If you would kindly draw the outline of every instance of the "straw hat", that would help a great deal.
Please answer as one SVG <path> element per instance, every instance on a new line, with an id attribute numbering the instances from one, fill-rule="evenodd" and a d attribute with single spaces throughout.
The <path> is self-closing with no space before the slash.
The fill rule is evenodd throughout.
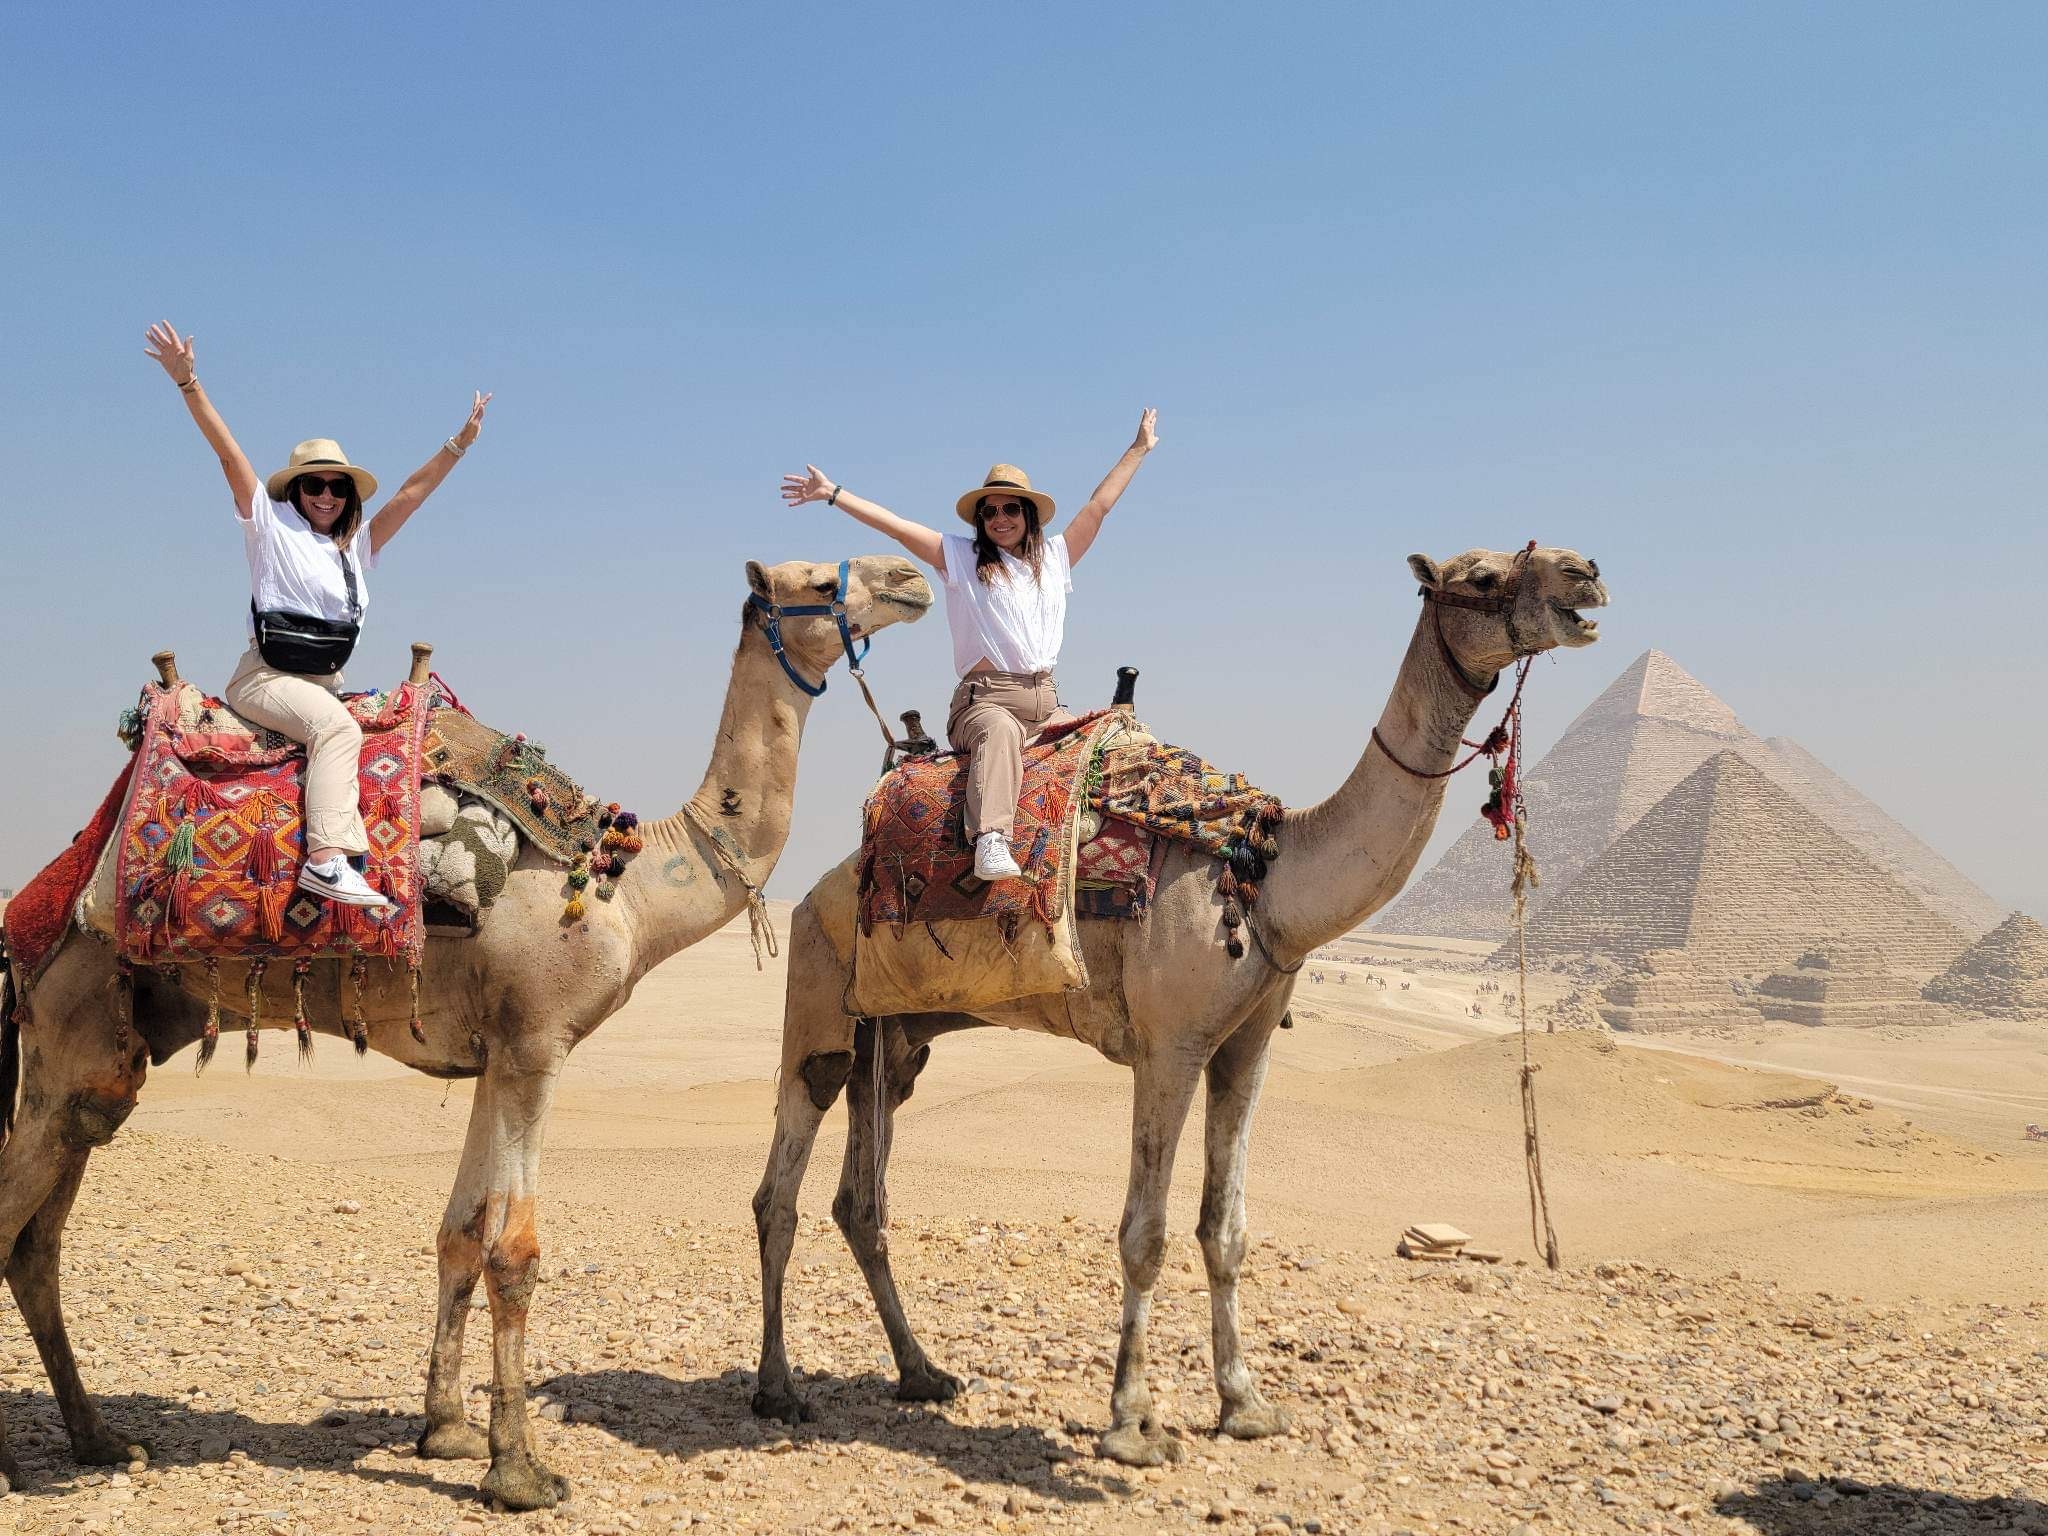
<path id="1" fill-rule="evenodd" d="M 354 483 L 361 501 L 367 503 L 375 493 L 377 482 L 371 472 L 349 463 L 345 453 L 336 441 L 329 439 L 309 439 L 297 444 L 291 453 L 287 466 L 271 474 L 266 481 L 266 491 L 273 500 L 281 499 L 292 480 L 304 473 L 332 470 L 347 474 Z"/>
<path id="2" fill-rule="evenodd" d="M 975 520 L 975 505 L 991 490 L 1008 492 L 1034 504 L 1038 514 L 1041 530 L 1049 526 L 1054 516 L 1055 506 L 1052 498 L 1032 489 L 1028 475 L 1015 465 L 1000 463 L 991 466 L 983 485 L 962 495 L 956 503 L 956 509 L 962 520 L 972 525 Z"/>

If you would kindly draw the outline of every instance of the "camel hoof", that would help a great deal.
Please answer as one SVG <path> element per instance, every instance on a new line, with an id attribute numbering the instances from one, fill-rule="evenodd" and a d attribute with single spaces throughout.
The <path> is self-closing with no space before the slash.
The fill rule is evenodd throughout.
<path id="1" fill-rule="evenodd" d="M 1291 1416 L 1287 1410 L 1261 1400 L 1256 1400 L 1226 1409 L 1218 1425 L 1218 1434 L 1240 1439 L 1255 1439 L 1284 1434 L 1291 1428 Z"/>
<path id="2" fill-rule="evenodd" d="M 127 1443 L 103 1425 L 97 1429 L 71 1438 L 73 1459 L 81 1465 L 91 1466 L 128 1465 L 137 1460 L 148 1460 L 147 1448 Z"/>
<path id="3" fill-rule="evenodd" d="M 752 1396 L 751 1409 L 756 1417 L 778 1419 L 790 1425 L 813 1421 L 815 1413 L 806 1400 L 792 1389 L 776 1391 L 761 1388 Z"/>
<path id="4" fill-rule="evenodd" d="M 430 1426 L 423 1432 L 416 1445 L 417 1454 L 422 1458 L 452 1460 L 487 1459 L 490 1455 L 488 1439 L 484 1431 L 465 1421 L 459 1421 Z"/>
<path id="5" fill-rule="evenodd" d="M 1161 1427 L 1155 1426 L 1148 1432 L 1141 1423 L 1128 1423 L 1111 1428 L 1098 1442 L 1098 1453 L 1105 1458 L 1133 1467 L 1157 1467 L 1179 1462 L 1185 1456 L 1185 1449 L 1178 1440 L 1167 1434 Z"/>
<path id="6" fill-rule="evenodd" d="M 927 1363 L 919 1367 L 904 1371 L 895 1394 L 898 1400 L 909 1402 L 946 1402 L 958 1397 L 963 1385 L 960 1378 Z"/>
<path id="7" fill-rule="evenodd" d="M 526 1511 L 552 1508 L 570 1494 L 567 1480 L 550 1471 L 529 1453 L 516 1453 L 495 1460 L 479 1486 L 482 1494 L 496 1499 L 512 1510 Z"/>

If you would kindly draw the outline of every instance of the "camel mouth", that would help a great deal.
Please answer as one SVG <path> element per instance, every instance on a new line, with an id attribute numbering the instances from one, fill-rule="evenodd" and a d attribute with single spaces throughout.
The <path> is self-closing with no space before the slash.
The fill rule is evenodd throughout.
<path id="1" fill-rule="evenodd" d="M 1553 613 L 1565 622 L 1567 635 L 1576 637 L 1582 642 L 1590 642 L 1598 637 L 1599 624 L 1596 620 L 1588 619 L 1575 607 L 1551 600 L 1549 605 Z"/>
<path id="2" fill-rule="evenodd" d="M 928 589 L 922 593 L 903 593 L 887 591 L 880 591 L 872 594 L 874 601 L 896 606 L 915 616 L 920 616 L 929 611 L 933 605 L 934 599 Z"/>

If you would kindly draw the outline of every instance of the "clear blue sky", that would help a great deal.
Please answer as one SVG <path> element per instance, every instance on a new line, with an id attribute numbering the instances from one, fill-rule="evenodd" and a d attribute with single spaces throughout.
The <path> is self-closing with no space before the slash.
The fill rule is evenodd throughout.
<path id="1" fill-rule="evenodd" d="M 775 481 L 807 460 L 902 512 L 935 520 L 998 457 L 1075 505 L 1156 404 L 1163 440 L 1079 575 L 1061 673 L 1070 703 L 1106 696 L 1115 664 L 1136 663 L 1153 727 L 1301 803 L 1326 792 L 1360 751 L 1414 615 L 1404 556 L 1542 538 L 1598 557 L 1616 598 L 1601 646 L 1539 666 L 1529 706 L 1539 747 L 1644 646 L 1662 646 L 1762 732 L 1794 735 L 2006 901 L 2048 916 L 2039 640 L 2044 557 L 2048 11 L 2028 5 L 562 7 L 10 6 L 0 18 L 0 275 L 8 300 L 0 390 L 0 652 L 9 699 L 0 885 L 18 884 L 66 841 L 120 765 L 111 727 L 162 645 L 216 687 L 241 647 L 246 572 L 218 471 L 139 339 L 159 316 L 197 332 L 201 373 L 260 468 L 307 435 L 331 435 L 393 484 L 460 423 L 472 387 L 498 392 L 483 442 L 385 556 L 355 680 L 396 680 L 415 637 L 485 719 L 535 736 L 591 788 L 651 814 L 671 810 L 701 773 L 735 635 L 744 561 L 870 552 L 878 539 L 821 508 L 783 509 Z M 874 765 L 873 729 L 844 681 L 813 712 L 793 837 L 771 889 L 792 897 L 848 846 Z M 882 637 L 869 666 L 885 706 L 940 712 L 951 679 L 942 620 Z"/>

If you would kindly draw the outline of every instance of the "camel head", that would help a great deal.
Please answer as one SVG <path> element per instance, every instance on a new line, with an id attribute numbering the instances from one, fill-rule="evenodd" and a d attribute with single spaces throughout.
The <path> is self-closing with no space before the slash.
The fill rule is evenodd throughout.
<path id="1" fill-rule="evenodd" d="M 766 626 L 772 608 L 777 610 L 781 642 L 791 659 L 808 674 L 822 677 L 845 653 L 836 617 L 828 611 L 805 613 L 800 609 L 829 609 L 838 595 L 840 564 L 792 561 L 766 567 L 752 560 L 746 566 L 747 580 L 757 602 L 750 600 L 743 613 L 746 622 Z M 934 605 L 933 589 L 911 562 L 898 556 L 853 557 L 847 564 L 844 606 L 848 632 L 857 639 L 899 622 L 916 622 Z"/>
<path id="2" fill-rule="evenodd" d="M 1560 647 L 1583 647 L 1598 639 L 1598 623 L 1582 616 L 1580 610 L 1605 606 L 1608 598 L 1597 563 L 1570 549 L 1547 547 L 1509 553 L 1472 549 L 1440 564 L 1418 554 L 1407 562 L 1432 603 L 1445 645 L 1468 671 L 1477 674 L 1500 672 L 1520 657 Z"/>

